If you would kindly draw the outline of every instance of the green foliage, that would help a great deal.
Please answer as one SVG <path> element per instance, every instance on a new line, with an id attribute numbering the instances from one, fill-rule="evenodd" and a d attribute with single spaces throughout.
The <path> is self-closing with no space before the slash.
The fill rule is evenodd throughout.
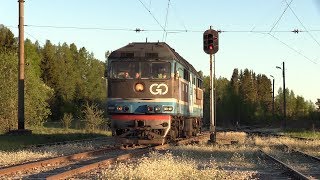
<path id="1" fill-rule="evenodd" d="M 18 89 L 17 85 L 18 67 L 18 57 L 16 51 L 16 42 L 11 31 L 0 26 L 0 74 L 1 72 L 0 81 L 0 121 L 1 119 L 0 131 L 5 132 L 17 128 L 17 101 Z M 28 38 L 25 42 L 25 60 L 26 64 L 25 69 L 25 78 L 24 82 L 25 86 L 25 122 L 27 126 L 41 126 L 50 113 L 50 110 L 47 101 L 52 96 L 52 89 L 45 85 L 41 79 L 40 63 L 41 59 L 40 48 L 37 43 L 33 44 Z"/>
<path id="2" fill-rule="evenodd" d="M 26 126 L 41 126 L 49 117 L 53 120 L 57 120 L 62 118 L 64 113 L 70 113 L 77 116 L 81 116 L 81 110 L 83 102 L 94 102 L 100 104 L 105 101 L 106 93 L 105 79 L 103 79 L 105 71 L 105 63 L 99 61 L 83 47 L 78 50 L 75 44 L 69 45 L 65 43 L 61 45 L 53 45 L 49 40 L 42 48 L 37 42 L 33 43 L 27 39 L 25 43 L 25 115 Z M 17 51 L 17 42 L 12 32 L 0 24 L 0 72 L 3 76 L 0 76 L 0 119 L 2 123 L 0 126 L 0 131 L 4 132 L 17 127 L 17 79 L 18 71 L 17 64 L 18 60 Z"/>
<path id="3" fill-rule="evenodd" d="M 65 113 L 62 119 L 61 120 L 62 124 L 65 129 L 69 129 L 71 126 L 71 124 L 73 120 L 73 115 L 69 113 Z"/>
<path id="4" fill-rule="evenodd" d="M 18 96 L 17 89 L 17 76 L 18 72 L 17 65 L 17 58 L 16 53 L 0 53 L 0 93 L 0 132 L 5 132 L 16 128 L 17 126 L 17 94 Z"/>
<path id="5" fill-rule="evenodd" d="M 11 52 L 15 52 L 17 49 L 17 42 L 14 37 L 13 33 L 7 28 L 0 24 L 0 53 Z"/>
<path id="6" fill-rule="evenodd" d="M 260 74 L 256 75 L 254 72 L 247 69 L 239 73 L 238 69 L 234 69 L 230 81 L 224 78 L 220 78 L 216 80 L 216 118 L 217 126 L 222 126 L 227 127 L 239 125 L 273 125 L 279 127 L 282 120 L 283 104 L 283 95 L 281 87 L 275 97 L 275 117 L 273 117 L 272 108 L 272 85 L 270 79 L 268 79 L 266 75 Z M 294 92 L 286 88 L 287 106 L 287 114 L 288 126 L 293 127 L 304 127 L 309 129 L 313 127 L 319 128 L 320 124 L 320 113 L 315 111 L 315 105 L 311 102 L 305 101 L 303 97 L 295 96 Z M 204 97 L 204 124 L 210 124 L 210 100 L 209 96 L 210 92 L 209 87 L 210 76 L 204 76 L 204 86 L 205 90 Z"/>
<path id="7" fill-rule="evenodd" d="M 17 44 L 13 34 L 10 30 L 2 25 L 0 25 L 0 75 L 1 73 L 0 80 L 0 123 L 1 121 L 0 128 L 0 133 L 8 131 L 17 127 L 17 77 L 18 73 L 17 62 L 17 56 L 16 52 L 17 48 Z"/>
<path id="8" fill-rule="evenodd" d="M 51 98 L 53 94 L 53 90 L 49 87 L 42 81 L 40 77 L 41 73 L 40 67 L 41 57 L 40 50 L 38 45 L 34 44 L 29 40 L 27 39 L 25 43 L 25 61 L 27 62 L 25 80 L 25 110 L 26 108 L 25 117 L 25 121 L 28 126 L 42 126 L 43 124 L 51 113 L 48 102 L 47 101 Z"/>
<path id="9" fill-rule="evenodd" d="M 41 62 L 42 72 L 42 76 L 47 85 L 54 89 L 54 98 L 50 101 L 50 105 L 52 108 L 52 119 L 60 119 L 65 112 L 74 114 L 78 117 L 81 113 L 81 106 L 85 101 L 100 103 L 105 101 L 106 94 L 105 81 L 102 77 L 104 77 L 105 69 L 105 64 L 94 58 L 93 54 L 91 54 L 83 47 L 78 50 L 74 43 L 69 46 L 66 44 L 56 46 L 47 41 L 42 51 L 43 59 Z"/>
<path id="10" fill-rule="evenodd" d="M 83 119 L 85 122 L 85 129 L 91 132 L 95 131 L 96 130 L 100 128 L 98 127 L 104 123 L 104 119 L 103 117 L 104 111 L 99 109 L 97 104 L 95 104 L 89 105 L 88 101 L 84 106 L 84 110 L 82 111 L 84 115 Z"/>

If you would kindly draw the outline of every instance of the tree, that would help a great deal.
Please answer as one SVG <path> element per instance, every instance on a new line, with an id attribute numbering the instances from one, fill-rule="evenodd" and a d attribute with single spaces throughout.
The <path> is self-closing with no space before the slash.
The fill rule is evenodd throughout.
<path id="1" fill-rule="evenodd" d="M 1 121 L 0 128 L 0 132 L 5 132 L 16 128 L 18 120 L 17 117 L 17 76 L 18 72 L 17 63 L 17 57 L 16 53 L 11 52 L 9 53 L 1 53 L 0 51 L 0 75 L 1 73 L 0 80 L 0 123 Z"/>
<path id="2" fill-rule="evenodd" d="M 17 42 L 14 37 L 13 33 L 7 28 L 0 24 L 0 53 L 3 52 L 16 52 L 17 50 Z"/>
<path id="3" fill-rule="evenodd" d="M 25 80 L 25 120 L 27 125 L 32 126 L 41 126 L 45 122 L 47 118 L 51 113 L 49 106 L 48 101 L 52 96 L 53 90 L 44 83 L 41 78 L 41 71 L 40 67 L 41 59 L 40 48 L 37 43 L 33 44 L 28 38 L 25 42 L 25 61 L 27 62 Z"/>

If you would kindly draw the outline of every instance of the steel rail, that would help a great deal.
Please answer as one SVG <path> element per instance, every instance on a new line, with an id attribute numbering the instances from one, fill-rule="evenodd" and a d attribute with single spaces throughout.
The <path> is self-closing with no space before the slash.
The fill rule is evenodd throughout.
<path id="1" fill-rule="evenodd" d="M 191 143 L 195 143 L 196 141 L 196 143 L 200 141 L 200 139 L 205 138 L 209 138 L 207 137 L 211 134 L 208 132 L 206 132 L 198 136 L 182 140 L 178 140 L 180 141 L 176 142 L 176 145 L 182 145 Z"/>
<path id="2" fill-rule="evenodd" d="M 98 150 L 84 152 L 70 155 L 53 158 L 37 161 L 13 166 L 7 167 L 0 169 L 0 176 L 2 176 L 17 172 L 18 171 L 24 171 L 30 169 L 39 167 L 43 167 L 49 164 L 61 163 L 70 162 L 74 160 L 81 159 L 94 156 L 97 155 L 102 154 L 106 152 L 111 150 L 118 149 L 117 147 L 114 147 L 110 148 L 106 148 Z"/>
<path id="3" fill-rule="evenodd" d="M 274 157 L 268 154 L 262 150 L 259 150 L 260 152 L 261 153 L 278 164 L 280 164 L 283 168 L 291 173 L 295 178 L 305 180 L 309 180 L 310 178 L 308 177 L 296 170 L 292 167 L 288 165 Z"/>
<path id="4" fill-rule="evenodd" d="M 315 156 L 313 156 L 304 152 L 300 151 L 301 150 L 292 149 L 291 150 L 304 156 L 310 158 L 319 162 L 320 162 L 320 158 Z"/>
<path id="5" fill-rule="evenodd" d="M 158 150 L 165 149 L 169 147 L 169 144 L 164 144 L 166 145 L 153 146 L 155 147 L 148 148 L 144 148 L 133 153 L 129 153 L 117 156 L 117 157 L 105 159 L 105 160 L 100 161 L 90 164 L 74 169 L 57 174 L 50 176 L 46 178 L 48 180 L 65 179 L 73 176 L 78 174 L 85 173 L 94 169 L 96 169 L 102 166 L 109 165 L 118 161 L 122 161 L 135 157 L 137 157 L 144 154 L 149 152 L 152 150 Z"/>

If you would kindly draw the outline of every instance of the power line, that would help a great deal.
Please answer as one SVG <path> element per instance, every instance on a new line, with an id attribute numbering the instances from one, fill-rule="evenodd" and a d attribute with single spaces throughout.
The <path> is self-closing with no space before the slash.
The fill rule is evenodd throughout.
<path id="1" fill-rule="evenodd" d="M 174 12 L 176 17 L 182 24 L 184 28 L 184 30 L 187 30 L 186 26 L 182 19 L 181 19 L 179 15 L 178 17 L 177 9 L 175 8 L 176 7 L 171 4 L 171 6 Z"/>
<path id="2" fill-rule="evenodd" d="M 43 42 L 39 40 L 35 37 L 29 33 L 25 31 L 25 33 L 34 39 L 39 42 L 43 45 L 45 45 L 45 43 L 43 43 Z"/>
<path id="3" fill-rule="evenodd" d="M 120 28 L 109 28 L 93 27 L 87 27 L 71 26 L 59 26 L 43 25 L 34 25 L 28 24 L 30 25 L 24 25 L 27 27 L 45 28 L 49 28 L 62 29 L 70 29 L 87 30 L 95 30 L 112 31 L 137 31 L 137 29 Z"/>
<path id="4" fill-rule="evenodd" d="M 136 29 L 130 28 L 111 28 L 95 27 L 91 27 L 71 26 L 63 26 L 43 25 L 37 25 L 27 24 L 26 27 L 37 28 L 43 28 L 62 29 L 68 29 L 87 30 L 92 30 L 111 31 L 131 31 L 135 32 L 150 31 L 165 31 L 162 29 L 148 29 L 134 28 Z M 222 33 L 268 33 L 271 31 L 267 30 L 218 30 L 218 32 Z M 311 30 L 304 30 L 294 29 L 292 30 L 282 30 L 274 31 L 272 32 L 283 33 L 290 33 L 288 32 L 294 33 L 313 32 L 320 32 L 320 28 L 318 31 L 317 29 Z M 179 29 L 167 29 L 166 32 L 171 33 L 178 33 L 203 32 L 203 30 L 180 29 Z M 16 28 L 18 27 L 12 26 L 6 26 L 9 27 Z"/>
<path id="5" fill-rule="evenodd" d="M 290 4 L 286 3 L 288 4 L 287 5 L 283 12 L 276 22 L 275 22 L 273 26 L 270 30 L 269 33 L 272 32 L 272 31 L 279 22 L 285 13 L 286 11 L 289 7 L 289 6 L 292 2 L 294 0 L 291 0 Z"/>
<path id="6" fill-rule="evenodd" d="M 42 25 L 34 25 L 28 24 L 30 25 L 25 25 L 26 27 L 43 28 L 63 29 L 69 29 L 88 30 L 93 30 L 112 31 L 132 31 L 136 32 L 149 31 L 162 31 L 164 30 L 158 29 L 143 29 L 137 28 L 133 29 L 127 28 L 109 28 L 95 27 L 91 27 L 71 26 L 62 26 Z M 242 33 L 269 33 L 269 30 L 254 30 L 256 31 L 250 30 L 218 30 L 219 33 L 223 32 Z M 311 30 L 304 30 L 294 29 L 292 30 L 282 30 L 274 31 L 272 32 L 282 33 L 286 33 L 291 32 L 295 33 L 308 32 L 320 32 L 320 28 L 318 31 L 317 29 Z M 186 32 L 203 32 L 203 30 L 197 30 L 179 29 L 168 29 L 165 31 L 173 33 Z M 18 27 L 12 26 L 6 26 L 9 27 L 16 28 Z"/>
<path id="7" fill-rule="evenodd" d="M 159 32 L 164 30 L 155 29 L 151 30 L 143 29 L 135 28 L 137 29 L 121 28 L 112 28 L 86 27 L 66 26 L 59 26 L 39 25 L 24 25 L 28 27 L 43 28 L 48 28 L 69 29 L 90 30 L 102 30 L 111 31 L 109 30 L 116 31 L 133 31 L 137 32 L 148 31 L 155 31 Z M 315 64 L 317 64 L 317 62 L 313 60 L 297 50 L 290 46 L 289 45 L 273 35 L 268 31 L 264 30 L 259 31 L 247 30 L 218 30 L 219 33 L 258 33 L 267 34 L 269 35 L 290 49 L 303 57 L 311 62 Z M 203 32 L 203 30 L 186 30 L 174 29 L 172 30 L 166 30 L 167 33 L 188 33 L 192 32 L 195 33 Z M 274 32 L 289 33 L 287 32 L 294 33 L 299 33 L 313 31 L 320 31 L 320 30 L 306 30 L 306 31 L 295 29 L 293 30 L 292 30 L 272 31 Z M 12 26 L 6 26 L 9 27 L 17 28 L 18 27 Z M 37 39 L 28 33 L 27 33 L 28 34 L 32 37 Z"/>
<path id="8" fill-rule="evenodd" d="M 291 11 L 299 22 L 304 29 L 309 35 L 318 45 L 320 48 L 320 44 L 319 43 L 314 37 L 307 29 L 302 22 L 298 17 L 291 7 L 290 4 L 288 4 L 286 0 L 285 1 L 288 5 Z"/>
<path id="9" fill-rule="evenodd" d="M 150 14 L 153 18 L 158 24 L 162 29 L 163 31 L 167 31 L 165 29 L 159 22 L 151 12 L 145 5 L 141 0 L 139 0 L 140 2 L 144 7 Z"/>
<path id="10" fill-rule="evenodd" d="M 287 47 L 297 53 L 302 56 L 306 59 L 315 64 L 317 64 L 317 62 L 316 62 L 303 54 L 297 50 L 287 44 L 279 39 L 279 38 L 276 37 L 270 33 L 268 33 L 269 35 L 275 39 L 280 42 Z"/>
<path id="11" fill-rule="evenodd" d="M 170 5 L 170 0 L 168 0 L 168 5 L 167 6 L 166 13 L 165 24 L 164 29 L 166 29 L 168 20 L 169 9 Z M 167 35 L 167 34 L 164 30 L 163 35 L 163 37 L 162 41 L 164 41 L 164 40 Z"/>

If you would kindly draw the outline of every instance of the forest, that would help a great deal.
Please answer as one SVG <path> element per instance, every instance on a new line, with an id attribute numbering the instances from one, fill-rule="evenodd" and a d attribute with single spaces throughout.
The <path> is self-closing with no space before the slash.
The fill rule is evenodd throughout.
<path id="1" fill-rule="evenodd" d="M 106 72 L 106 60 L 101 61 L 95 58 L 93 53 L 89 52 L 85 47 L 77 47 L 75 43 L 69 44 L 65 43 L 53 44 L 48 40 L 43 44 L 26 39 L 25 42 L 25 121 L 26 127 L 43 126 L 45 122 L 59 122 L 63 119 L 69 119 L 73 121 L 83 121 L 83 116 L 87 115 L 85 109 L 93 110 L 104 117 L 107 127 L 108 115 L 104 113 L 106 98 L 106 80 L 104 76 Z M 258 74 L 249 69 L 242 70 L 234 69 L 233 73 L 230 77 L 230 80 L 221 77 L 216 79 L 217 117 L 217 126 L 228 127 L 240 125 L 275 126 L 280 126 L 283 118 L 283 92 L 281 88 L 275 94 L 274 113 L 272 110 L 272 86 L 271 81 L 266 75 Z M 0 24 L 0 123 L 0 134 L 17 128 L 18 78 L 18 40 L 10 30 L 4 26 Z M 296 96 L 292 90 L 286 89 L 287 105 L 287 125 L 293 128 L 297 127 L 302 128 L 320 128 L 320 116 L 317 110 L 316 105 L 300 96 Z M 209 76 L 204 76 L 205 101 L 204 104 L 204 124 L 209 124 Z M 92 115 L 97 115 L 93 111 Z"/>

